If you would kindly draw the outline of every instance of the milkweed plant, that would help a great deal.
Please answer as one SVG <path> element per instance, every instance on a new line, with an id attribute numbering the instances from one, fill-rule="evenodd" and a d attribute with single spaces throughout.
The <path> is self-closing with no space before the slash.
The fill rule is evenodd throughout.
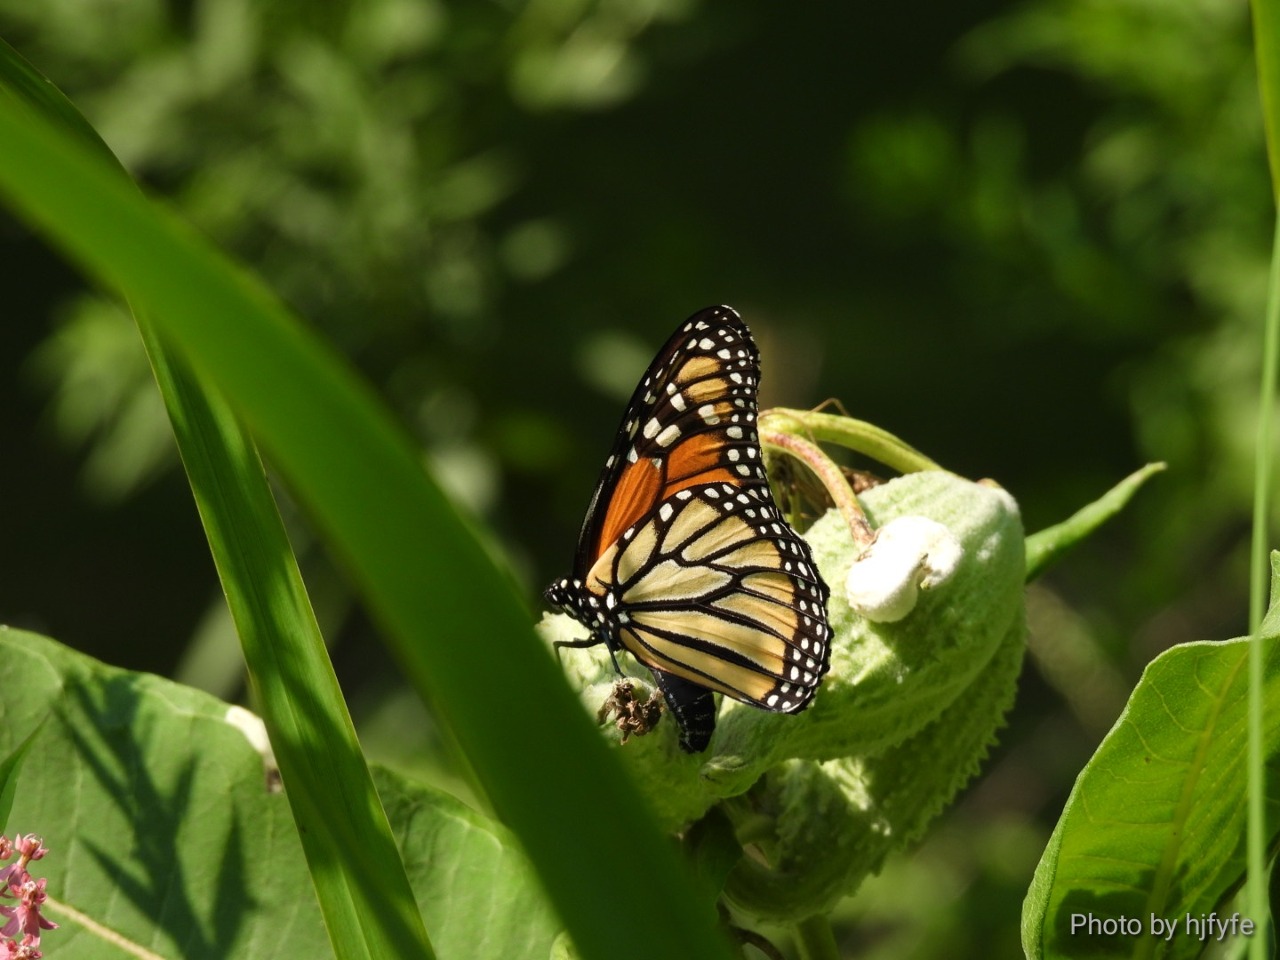
<path id="1" fill-rule="evenodd" d="M 245 653 L 257 717 L 162 678 L 115 669 L 30 632 L 0 628 L 0 829 L 32 831 L 1 840 L 0 957 L 406 957 L 511 958 L 783 955 L 759 930 L 790 927 L 802 957 L 838 956 L 827 914 L 894 854 L 908 850 L 979 770 L 1013 702 L 1026 645 L 1025 584 L 1121 509 L 1160 465 L 1145 467 L 1059 525 L 1026 536 L 1014 497 L 994 481 L 962 479 L 878 427 L 832 412 L 778 409 L 761 413 L 758 430 L 774 487 L 830 586 L 831 668 L 810 708 L 791 717 L 724 700 L 708 751 L 686 754 L 636 664 L 620 655 L 630 683 L 622 689 L 608 649 L 552 651 L 583 634 L 569 616 L 544 614 L 538 627 L 484 540 L 433 483 L 398 426 L 336 355 L 284 311 L 261 284 L 128 182 L 87 123 L 51 84 L 5 46 L 0 57 L 0 191 L 8 207 L 134 311 Z M 1026 956 L 1196 956 L 1209 938 L 1265 947 L 1264 852 L 1274 848 L 1278 810 L 1270 779 L 1280 754 L 1280 670 L 1274 610 L 1247 639 L 1181 644 L 1153 661 L 1076 785 L 1028 888 L 1021 919 Z M 473 805 L 364 761 L 263 472 L 259 448 L 363 594 L 406 678 L 434 706 L 472 772 Z M 899 476 L 856 491 L 829 451 L 853 449 Z M 1257 5 L 1264 93 L 1276 91 L 1274 3 Z"/>

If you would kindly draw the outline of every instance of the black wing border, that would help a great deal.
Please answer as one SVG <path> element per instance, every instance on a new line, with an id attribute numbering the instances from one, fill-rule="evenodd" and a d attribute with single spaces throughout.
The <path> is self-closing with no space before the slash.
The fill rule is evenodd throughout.
<path id="1" fill-rule="evenodd" d="M 737 333 L 750 351 L 756 384 L 751 396 L 753 409 L 756 404 L 759 381 L 759 351 L 745 322 L 734 308 L 723 304 L 700 309 L 681 323 L 658 352 L 639 381 L 621 416 L 610 452 L 601 471 L 580 530 L 574 560 L 574 577 L 583 579 L 597 559 L 592 548 L 605 522 L 605 511 L 600 508 L 610 497 L 627 462 L 626 455 L 634 440 L 627 428 L 628 423 L 642 424 L 660 396 L 652 402 L 646 400 L 646 395 L 663 373 L 675 366 L 675 362 L 682 354 L 695 352 L 688 349 L 690 326 L 704 321 L 710 327 L 726 327 Z"/>

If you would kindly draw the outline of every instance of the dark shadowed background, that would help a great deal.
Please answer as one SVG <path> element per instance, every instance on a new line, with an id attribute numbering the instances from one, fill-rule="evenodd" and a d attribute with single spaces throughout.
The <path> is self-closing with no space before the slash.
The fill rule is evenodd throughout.
<path id="1" fill-rule="evenodd" d="M 833 397 L 962 475 L 995 478 L 1018 498 L 1029 532 L 1055 522 L 1149 459 L 1170 466 L 1114 524 L 1031 589 L 1033 641 L 1017 705 L 984 773 L 912 856 L 900 858 L 840 910 L 836 927 L 849 957 L 1017 957 L 1020 901 L 1074 776 L 1113 721 L 1146 661 L 1170 644 L 1246 631 L 1246 555 L 1261 321 L 1272 215 L 1245 4 L 1090 0 L 908 4 L 543 0 L 448 5 L 428 0 L 371 0 L 351 5 L 235 0 L 0 0 L 0 33 L 74 99 L 138 179 L 253 269 L 371 380 L 421 444 L 424 458 L 509 555 L 536 612 L 541 585 L 567 570 L 582 513 L 627 395 L 650 356 L 680 320 L 702 306 L 725 301 L 742 311 L 763 349 L 763 405 L 809 406 Z M 131 321 L 10 220 L 0 220 L 7 303 L 1 326 L 0 621 L 39 630 L 116 665 L 165 673 L 235 700 L 244 694 L 237 653 L 195 512 Z M 455 776 L 428 714 L 399 689 L 370 625 L 286 501 L 284 507 L 342 679 L 370 752 L 449 785 Z"/>

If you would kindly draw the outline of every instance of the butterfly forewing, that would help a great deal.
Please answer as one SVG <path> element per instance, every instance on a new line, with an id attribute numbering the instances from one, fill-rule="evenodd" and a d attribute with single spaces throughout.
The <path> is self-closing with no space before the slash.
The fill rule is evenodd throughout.
<path id="1" fill-rule="evenodd" d="M 651 669 L 682 729 L 681 744 L 688 751 L 705 749 L 714 727 L 713 690 L 767 709 L 793 713 L 807 706 L 829 665 L 828 593 L 805 542 L 785 522 L 767 485 L 756 430 L 759 356 L 746 326 L 730 307 L 705 309 L 687 320 L 659 352 L 631 398 L 580 533 L 573 577 L 551 585 L 546 596 L 592 629 L 591 642 L 604 642 L 613 650 L 624 647 Z"/>
<path id="2" fill-rule="evenodd" d="M 730 307 L 705 308 L 685 322 L 659 351 L 631 398 L 603 470 L 579 538 L 576 568 L 581 574 L 627 529 L 681 488 L 717 480 L 766 487 L 755 428 L 759 364 L 758 351 L 744 323 Z"/>

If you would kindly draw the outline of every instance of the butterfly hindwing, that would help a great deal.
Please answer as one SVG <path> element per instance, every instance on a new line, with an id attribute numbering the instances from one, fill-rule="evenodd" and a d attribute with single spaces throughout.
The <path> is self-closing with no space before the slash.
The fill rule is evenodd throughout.
<path id="1" fill-rule="evenodd" d="M 765 476 L 755 423 L 759 356 L 746 326 L 731 308 L 713 306 L 689 318 L 658 353 L 631 399 L 597 487 L 580 535 L 573 576 L 549 586 L 546 598 L 592 629 L 592 641 L 626 649 L 651 670 L 681 729 L 681 746 L 692 753 L 705 749 L 715 725 L 712 690 L 775 712 L 796 712 L 808 705 L 829 664 L 828 593 L 805 542 L 788 525 L 775 504 Z"/>
<path id="2" fill-rule="evenodd" d="M 805 543 L 787 525 L 768 496 L 724 483 L 685 488 L 660 506 L 651 518 L 631 529 L 597 561 L 586 577 L 590 592 L 613 598 L 613 618 L 619 642 L 647 666 L 677 675 L 705 687 L 770 710 L 795 713 L 807 704 L 826 670 L 828 641 L 825 605 L 827 594 Z"/>

